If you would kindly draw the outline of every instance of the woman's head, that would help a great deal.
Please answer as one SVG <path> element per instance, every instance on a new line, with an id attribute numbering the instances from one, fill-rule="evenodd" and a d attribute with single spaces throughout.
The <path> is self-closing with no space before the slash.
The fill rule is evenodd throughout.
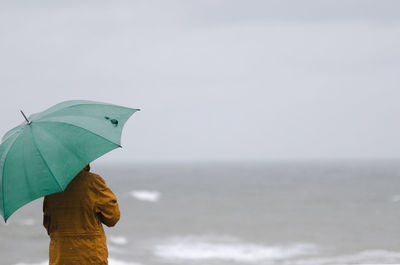
<path id="1" fill-rule="evenodd" d="M 90 164 L 87 165 L 82 169 L 89 172 L 90 170 Z"/>

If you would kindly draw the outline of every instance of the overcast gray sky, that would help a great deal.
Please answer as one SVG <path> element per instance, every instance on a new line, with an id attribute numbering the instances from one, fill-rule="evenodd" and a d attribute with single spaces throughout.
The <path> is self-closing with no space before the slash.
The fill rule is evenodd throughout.
<path id="1" fill-rule="evenodd" d="M 124 148 L 106 155 L 101 161 L 172 161 L 227 160 L 386 158 L 400 158 L 399 91 L 400 71 L 400 1 L 376 0 L 294 1 L 227 1 L 212 0 L 194 1 L 119 1 L 10 1 L 0 0 L 0 84 L 1 94 L 0 115 L 0 135 L 23 121 L 19 108 L 29 114 L 40 111 L 63 100 L 86 99 L 107 102 L 141 109 L 126 125 L 122 141 Z"/>

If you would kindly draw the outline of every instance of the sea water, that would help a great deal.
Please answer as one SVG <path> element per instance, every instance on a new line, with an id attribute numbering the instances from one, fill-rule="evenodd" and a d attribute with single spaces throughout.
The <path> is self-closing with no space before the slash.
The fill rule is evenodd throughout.
<path id="1" fill-rule="evenodd" d="M 110 265 L 160 265 L 164 264 L 185 265 L 270 265 L 377 264 L 400 264 L 400 161 L 339 161 L 327 162 L 309 161 L 303 162 L 161 164 L 94 165 L 91 170 L 101 175 L 118 198 L 121 211 L 121 221 L 113 228 L 105 228 L 108 244 Z M 19 209 L 6 224 L 0 223 L 0 264 L 9 265 L 47 265 L 49 239 L 42 225 L 42 198 Z"/>

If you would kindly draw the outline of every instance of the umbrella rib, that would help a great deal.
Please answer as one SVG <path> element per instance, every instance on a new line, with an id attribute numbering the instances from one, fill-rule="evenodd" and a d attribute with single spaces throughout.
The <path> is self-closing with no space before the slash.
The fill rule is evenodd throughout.
<path id="1" fill-rule="evenodd" d="M 40 150 L 37 145 L 35 137 L 33 133 L 32 129 L 30 130 L 32 135 L 33 143 L 41 158 L 43 162 L 47 168 L 58 185 L 60 187 L 61 191 L 64 190 L 63 188 L 56 177 L 54 175 L 52 171 L 45 160 Z M 31 126 L 30 128 L 32 128 Z"/>
<path id="2" fill-rule="evenodd" d="M 18 126 L 13 129 L 9 131 L 3 136 L 2 141 L 3 142 L 4 142 L 10 137 L 16 134 L 17 133 L 21 132 L 22 129 L 23 131 L 23 125 L 20 125 Z"/>
<path id="3" fill-rule="evenodd" d="M 59 121 L 35 121 L 35 123 L 60 123 L 75 127 L 86 131 L 97 136 L 102 138 L 111 143 L 119 147 L 123 147 L 121 145 L 116 143 L 111 140 L 106 138 L 106 137 L 100 135 L 83 127 L 78 126 L 71 123 Z"/>
<path id="4" fill-rule="evenodd" d="M 4 172 L 5 164 L 7 160 L 7 155 L 10 150 L 16 141 L 18 137 L 15 137 L 9 145 L 1 158 L 2 160 L 4 155 L 5 156 L 4 161 L 2 164 L 2 198 L 3 216 L 5 219 L 5 202 L 4 197 L 5 199 L 4 180 Z M 9 139 L 8 137 L 7 139 Z"/>

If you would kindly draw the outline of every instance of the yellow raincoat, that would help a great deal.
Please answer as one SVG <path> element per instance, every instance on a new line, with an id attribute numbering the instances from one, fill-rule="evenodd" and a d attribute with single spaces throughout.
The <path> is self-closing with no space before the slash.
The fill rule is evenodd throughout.
<path id="1" fill-rule="evenodd" d="M 112 192 L 106 185 L 104 180 L 99 176 L 89 172 L 90 167 L 86 166 L 70 183 L 64 192 L 49 195 L 45 197 L 43 204 L 43 210 L 44 214 L 43 223 L 50 237 L 49 260 L 49 265 L 81 265 L 94 264 L 99 265 L 108 264 L 108 252 L 105 234 L 103 228 L 102 223 L 110 227 L 115 225 L 118 221 L 120 217 L 119 207 L 115 196 Z"/>

